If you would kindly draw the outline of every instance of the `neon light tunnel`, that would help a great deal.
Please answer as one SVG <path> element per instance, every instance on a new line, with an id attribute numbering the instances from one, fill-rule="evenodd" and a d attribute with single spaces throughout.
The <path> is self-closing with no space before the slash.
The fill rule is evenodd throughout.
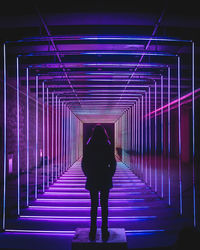
<path id="1" fill-rule="evenodd" d="M 81 169 L 81 160 L 84 147 L 95 124 L 100 123 L 107 129 L 117 161 L 117 169 L 113 178 L 114 188 L 110 191 L 109 208 L 109 227 L 124 227 L 128 237 L 165 233 L 175 227 L 177 231 L 181 230 L 181 226 L 175 218 L 185 218 L 191 226 L 199 227 L 199 205 L 196 201 L 197 197 L 197 168 L 199 159 L 196 155 L 196 148 L 200 149 L 199 133 L 196 129 L 199 116 L 196 111 L 199 107 L 200 90 L 195 78 L 195 42 L 178 38 L 117 35 L 93 35 L 88 33 L 84 35 L 56 36 L 25 37 L 14 41 L 8 41 L 3 44 L 3 104 L 4 108 L 3 137 L 3 183 L 1 228 L 8 233 L 62 234 L 72 236 L 77 227 L 89 227 L 90 217 L 90 204 L 89 193 L 84 189 L 86 179 Z M 100 226 L 101 208 L 98 212 L 98 225 Z M 8 168 L 9 159 L 12 159 L 13 166 Z"/>

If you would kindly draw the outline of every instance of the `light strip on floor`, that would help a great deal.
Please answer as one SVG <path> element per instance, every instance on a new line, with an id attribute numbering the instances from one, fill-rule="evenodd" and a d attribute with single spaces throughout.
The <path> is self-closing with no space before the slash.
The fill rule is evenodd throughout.
<path id="1" fill-rule="evenodd" d="M 82 220 L 80 219 L 86 220 L 90 220 L 90 216 L 57 216 L 35 215 L 34 216 L 30 215 L 20 215 L 20 219 L 40 219 L 44 220 L 49 219 L 55 220 L 53 219 L 60 220 Z M 109 220 L 144 220 L 157 218 L 157 216 L 111 216 L 113 217 L 108 217 Z M 97 218 L 98 220 L 101 219 L 101 216 L 98 216 Z"/>
<path id="2" fill-rule="evenodd" d="M 45 202 L 49 201 L 47 202 L 64 202 L 68 201 L 73 202 L 71 201 L 78 202 L 85 202 L 85 201 L 89 202 L 91 200 L 89 199 L 75 199 L 77 198 L 72 199 L 62 198 L 64 199 L 60 198 L 62 199 L 52 198 L 53 199 L 47 198 L 38 198 L 37 201 Z M 115 202 L 130 201 L 143 201 L 146 199 L 138 198 L 135 198 L 131 199 L 109 199 L 110 202 Z"/>
<path id="3" fill-rule="evenodd" d="M 39 206 L 35 205 L 35 206 L 32 205 L 28 207 L 28 209 L 33 210 L 41 209 L 42 210 L 49 210 L 53 209 L 58 210 L 86 210 L 90 209 L 90 206 L 86 207 L 73 207 L 51 206 Z M 126 206 L 122 207 L 109 207 L 109 210 L 134 210 L 147 209 L 151 207 L 148 206 L 136 206 L 138 207 L 134 206 L 133 207 L 131 206 Z"/>

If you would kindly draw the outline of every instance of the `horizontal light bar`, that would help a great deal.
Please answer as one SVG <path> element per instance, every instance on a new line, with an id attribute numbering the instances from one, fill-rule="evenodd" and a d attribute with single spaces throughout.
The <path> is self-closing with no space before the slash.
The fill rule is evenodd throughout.
<path id="1" fill-rule="evenodd" d="M 47 198 L 38 198 L 37 201 L 46 202 L 69 202 L 67 201 L 73 202 L 71 201 L 76 202 L 86 202 L 84 201 L 90 202 L 90 199 L 78 199 L 76 198 L 72 199 L 62 198 L 64 199 L 60 198 L 61 199 L 57 198 L 51 198 L 53 199 Z M 135 198 L 119 199 L 113 199 L 115 198 L 111 199 L 113 198 L 109 199 L 109 202 L 119 202 L 119 203 L 123 201 L 143 201 L 146 199 L 140 198 Z"/>
<path id="2" fill-rule="evenodd" d="M 71 196 L 75 195 L 82 196 L 89 196 L 89 193 L 83 192 L 63 192 L 51 191 L 47 191 L 43 194 L 45 198 L 45 195 L 55 195 L 64 196 L 66 195 Z M 127 196 L 128 194 L 131 195 L 129 194 L 136 195 L 144 193 L 142 192 L 125 192 L 127 193 L 122 192 L 118 192 L 116 193 L 110 193 L 110 196 L 117 195 L 124 195 L 125 197 L 125 193 Z"/>
<path id="3" fill-rule="evenodd" d="M 87 52 L 82 52 L 79 54 L 86 55 L 117 55 L 132 56 L 145 55 L 143 54 L 150 56 L 177 56 L 177 55 L 169 53 L 160 52 L 156 51 L 157 52 L 151 51 L 133 51 L 135 52 L 131 51 L 85 51 Z"/>
<path id="4" fill-rule="evenodd" d="M 45 210 L 49 210 L 53 209 L 58 210 L 87 210 L 91 208 L 92 207 L 69 207 L 47 206 L 36 206 L 38 205 L 32 206 L 32 205 L 27 208 L 30 209 L 36 210 L 38 209 Z M 134 207 L 128 206 L 130 207 L 124 206 L 125 207 L 121 206 L 123 207 L 109 207 L 109 210 L 134 210 L 147 209 L 151 207 L 147 206 L 136 206 L 138 207 L 132 206 Z M 101 208 L 100 206 L 99 209 Z"/>
<path id="5" fill-rule="evenodd" d="M 48 234 L 53 235 L 51 234 L 60 235 L 66 235 L 71 236 L 75 234 L 75 231 L 73 230 L 64 230 L 63 231 L 57 230 L 59 231 L 53 230 L 37 230 L 19 229 L 5 229 L 5 232 L 8 233 L 19 233 L 24 234 L 22 233 L 29 234 Z M 130 235 L 131 234 L 146 234 L 151 233 L 162 232 L 167 231 L 164 229 L 140 229 L 136 230 L 125 230 L 126 234 Z"/>
<path id="6" fill-rule="evenodd" d="M 182 39 L 170 37 L 162 37 L 142 36 L 126 36 L 122 35 L 104 36 L 95 36 L 91 35 L 87 36 L 83 35 L 82 36 L 72 35 L 60 35 L 58 36 L 45 36 L 33 37 L 25 38 L 14 41 L 7 41 L 7 43 L 14 43 L 19 42 L 17 43 L 26 42 L 38 42 L 45 41 L 49 42 L 50 39 L 52 39 L 56 41 L 65 41 L 88 40 L 108 40 L 123 41 L 121 40 L 128 41 L 146 41 L 150 40 L 152 41 L 171 42 L 181 42 L 188 43 L 193 41 L 191 40 Z"/>
<path id="7" fill-rule="evenodd" d="M 39 219 L 44 220 L 48 219 L 65 220 L 90 220 L 90 216 L 43 216 L 37 215 L 33 216 L 29 215 L 20 215 L 20 219 Z M 153 219 L 158 217 L 156 216 L 113 216 L 111 217 L 107 217 L 111 220 L 140 220 Z M 101 219 L 101 217 L 97 217 L 97 219 Z"/>

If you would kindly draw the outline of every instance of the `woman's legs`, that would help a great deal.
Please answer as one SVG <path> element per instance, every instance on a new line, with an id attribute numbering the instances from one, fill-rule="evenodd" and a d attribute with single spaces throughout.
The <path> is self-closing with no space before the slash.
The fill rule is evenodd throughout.
<path id="1" fill-rule="evenodd" d="M 109 192 L 109 188 L 108 190 L 106 189 L 107 190 L 102 190 L 100 193 L 100 202 L 101 206 L 102 220 L 102 229 L 107 229 L 108 227 L 108 204 Z"/>
<path id="2" fill-rule="evenodd" d="M 90 216 L 91 216 L 90 227 L 91 231 L 94 230 L 92 231 L 96 231 L 97 224 L 96 226 L 97 219 L 97 215 L 98 201 L 98 191 L 96 190 L 90 190 L 91 205 Z"/>

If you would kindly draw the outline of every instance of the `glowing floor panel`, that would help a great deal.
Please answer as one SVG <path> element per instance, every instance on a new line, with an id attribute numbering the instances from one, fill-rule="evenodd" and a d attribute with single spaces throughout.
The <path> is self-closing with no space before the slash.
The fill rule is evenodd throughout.
<path id="1" fill-rule="evenodd" d="M 7 232 L 14 233 L 41 233 L 73 235 L 73 233 L 77 227 L 89 227 L 90 223 L 90 200 L 89 193 L 85 188 L 85 183 L 86 179 L 82 173 L 80 161 L 78 161 L 53 184 L 47 189 L 45 193 L 38 195 L 38 199 L 31 201 L 29 207 L 22 210 L 19 219 L 8 219 L 7 226 Z M 164 233 L 173 230 L 177 227 L 177 215 L 144 183 L 127 167 L 122 163 L 118 161 L 116 172 L 113 181 L 113 188 L 110 193 L 109 200 L 109 227 L 115 228 L 124 227 L 129 238 L 130 243 L 135 235 L 151 235 L 157 233 Z M 101 209 L 99 206 L 97 223 L 100 228 L 101 225 Z"/>

